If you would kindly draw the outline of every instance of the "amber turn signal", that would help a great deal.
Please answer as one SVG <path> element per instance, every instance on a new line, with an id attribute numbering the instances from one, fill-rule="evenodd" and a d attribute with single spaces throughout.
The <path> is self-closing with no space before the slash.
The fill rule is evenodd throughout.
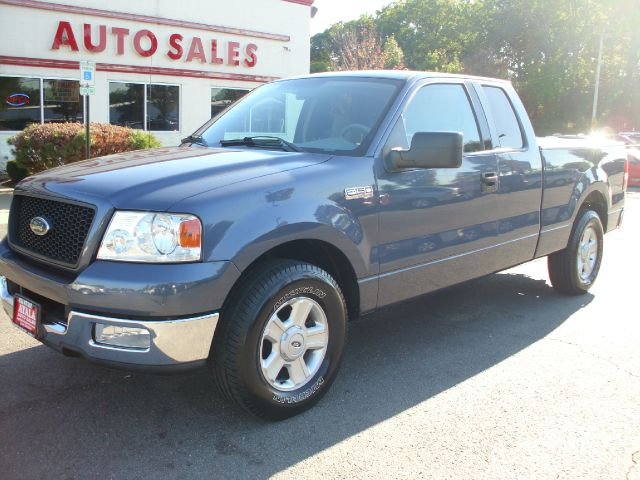
<path id="1" fill-rule="evenodd" d="M 183 248 L 200 248 L 201 244 L 202 229 L 200 221 L 196 219 L 182 221 L 180 224 L 180 228 L 179 245 Z"/>

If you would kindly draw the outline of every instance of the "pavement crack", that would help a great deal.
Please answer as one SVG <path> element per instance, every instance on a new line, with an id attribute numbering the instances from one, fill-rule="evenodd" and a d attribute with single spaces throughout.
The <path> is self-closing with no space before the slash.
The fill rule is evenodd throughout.
<path id="1" fill-rule="evenodd" d="M 625 373 L 634 378 L 640 379 L 640 375 L 637 374 L 621 366 L 609 358 L 603 357 L 589 350 L 585 349 L 583 345 L 567 341 L 559 338 L 547 337 L 547 339 L 556 342 L 575 347 L 581 352 L 594 358 L 601 361 L 607 362 L 618 370 Z"/>

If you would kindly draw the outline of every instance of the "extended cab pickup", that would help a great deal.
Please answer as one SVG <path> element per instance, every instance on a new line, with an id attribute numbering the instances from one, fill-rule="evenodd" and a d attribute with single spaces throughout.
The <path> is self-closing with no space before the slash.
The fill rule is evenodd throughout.
<path id="1" fill-rule="evenodd" d="M 349 72 L 281 80 L 260 87 L 185 139 L 181 146 L 114 155 L 60 167 L 27 178 L 16 187 L 10 214 L 8 238 L 0 244 L 0 284 L 4 309 L 14 324 L 60 352 L 111 366 L 149 370 L 187 369 L 208 364 L 224 394 L 255 414 L 273 419 L 291 416 L 313 405 L 334 381 L 344 347 L 347 321 L 376 309 L 547 255 L 552 286 L 568 294 L 585 293 L 596 279 L 602 258 L 603 234 L 621 225 L 628 168 L 624 146 L 567 138 L 536 139 L 523 106 L 509 82 L 484 78 L 413 72 Z"/>

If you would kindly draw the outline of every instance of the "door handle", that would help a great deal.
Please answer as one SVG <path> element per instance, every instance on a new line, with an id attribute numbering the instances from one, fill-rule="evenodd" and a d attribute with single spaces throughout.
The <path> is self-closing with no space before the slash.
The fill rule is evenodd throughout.
<path id="1" fill-rule="evenodd" d="M 482 192 L 489 193 L 493 193 L 497 192 L 499 184 L 499 175 L 495 172 L 488 172 L 481 175 L 482 180 L 481 181 L 481 188 Z"/>

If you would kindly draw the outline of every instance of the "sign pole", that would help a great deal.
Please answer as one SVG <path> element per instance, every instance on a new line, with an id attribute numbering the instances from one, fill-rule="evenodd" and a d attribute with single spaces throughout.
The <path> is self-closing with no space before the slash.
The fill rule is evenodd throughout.
<path id="1" fill-rule="evenodd" d="M 85 95 L 85 110 L 86 114 L 85 123 L 86 148 L 86 159 L 90 159 L 90 108 L 89 95 Z"/>
<path id="2" fill-rule="evenodd" d="M 89 96 L 95 94 L 95 78 L 96 64 L 92 61 L 79 61 L 80 73 L 80 84 L 79 91 L 80 95 L 84 96 L 85 114 L 85 126 L 86 146 L 85 144 L 86 159 L 90 159 L 90 107 Z"/>

